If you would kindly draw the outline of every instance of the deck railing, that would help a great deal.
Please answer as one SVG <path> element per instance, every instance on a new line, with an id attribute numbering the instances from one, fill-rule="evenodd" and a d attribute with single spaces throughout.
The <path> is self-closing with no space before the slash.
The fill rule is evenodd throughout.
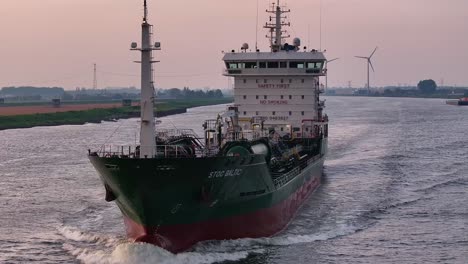
<path id="1" fill-rule="evenodd" d="M 264 130 L 263 131 L 259 130 L 250 130 L 252 131 L 234 132 L 227 132 L 225 135 L 225 140 L 228 141 L 232 141 L 247 140 L 251 141 L 252 140 L 256 140 L 261 138 L 268 137 L 269 135 L 268 131 Z"/>
<path id="2" fill-rule="evenodd" d="M 174 158 L 207 157 L 214 156 L 218 154 L 218 148 L 214 149 L 207 149 L 209 148 L 200 149 L 185 145 L 158 145 L 154 147 L 155 151 L 155 157 L 142 157 L 140 154 L 140 146 L 110 146 L 106 145 L 101 147 L 98 151 L 94 152 L 89 151 L 89 155 L 96 155 L 100 157 L 111 158 L 127 158 L 131 159 L 148 158 Z"/>
<path id="3" fill-rule="evenodd" d="M 321 155 L 317 155 L 307 159 L 301 161 L 291 170 L 285 173 L 272 173 L 273 178 L 273 182 L 276 188 L 278 188 L 284 185 L 293 179 L 298 175 L 306 168 L 311 164 L 313 163 L 322 157 Z"/>

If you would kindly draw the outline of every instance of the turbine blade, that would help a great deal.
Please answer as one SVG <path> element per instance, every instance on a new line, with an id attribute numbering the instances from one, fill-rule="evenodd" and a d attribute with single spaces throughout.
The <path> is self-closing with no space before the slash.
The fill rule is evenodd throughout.
<path id="1" fill-rule="evenodd" d="M 378 47 L 377 46 L 369 57 L 369 59 L 372 58 L 372 57 L 375 53 L 377 51 Z"/>
<path id="2" fill-rule="evenodd" d="M 369 59 L 368 61 L 371 67 L 373 72 L 375 72 L 373 65 L 371 60 Z"/>
<path id="3" fill-rule="evenodd" d="M 358 56 L 354 56 L 357 58 L 366 59 L 370 59 L 368 57 Z"/>

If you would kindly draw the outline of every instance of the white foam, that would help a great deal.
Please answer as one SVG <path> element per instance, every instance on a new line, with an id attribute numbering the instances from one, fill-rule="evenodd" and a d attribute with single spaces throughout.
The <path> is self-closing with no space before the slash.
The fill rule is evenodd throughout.
<path id="1" fill-rule="evenodd" d="M 309 243 L 316 241 L 323 241 L 355 233 L 358 228 L 347 224 L 339 224 L 334 226 L 332 230 L 326 230 L 315 234 L 299 235 L 288 234 L 272 237 L 252 239 L 254 238 L 248 238 L 232 240 L 217 241 L 203 242 L 199 244 L 195 248 L 197 252 L 223 252 L 235 249 L 240 250 L 247 250 L 250 252 L 261 252 L 265 246 L 286 246 L 298 244 Z"/>
<path id="2" fill-rule="evenodd" d="M 94 243 L 110 245 L 115 244 L 117 240 L 115 238 L 103 236 L 101 235 L 94 235 L 88 234 L 77 229 L 72 227 L 67 226 L 63 226 L 58 228 L 59 233 L 64 237 L 69 240 L 77 242 L 83 242 Z"/>
<path id="3" fill-rule="evenodd" d="M 193 264 L 208 264 L 225 261 L 236 261 L 246 258 L 250 253 L 246 251 L 236 252 L 215 253 L 187 252 L 188 253 L 173 254 L 161 248 L 145 243 L 126 243 L 119 245 L 111 252 L 107 252 L 103 250 L 95 250 L 79 248 L 69 244 L 64 244 L 63 248 L 82 262 L 88 264 L 131 264 L 135 263 L 142 264 L 151 264 L 155 263 L 162 264 L 184 264 L 188 263 Z"/>
<path id="4" fill-rule="evenodd" d="M 67 251 L 72 255 L 76 257 L 76 258 L 84 263 L 88 264 L 113 264 L 110 260 L 109 255 L 105 252 L 101 250 L 97 250 L 95 251 L 88 249 L 84 249 L 75 247 L 69 244 L 63 244 L 63 249 Z"/>
<path id="5" fill-rule="evenodd" d="M 65 226 L 58 228 L 59 233 L 65 237 L 67 239 L 80 242 L 95 242 L 99 240 L 99 237 L 95 235 L 90 235 L 71 227 Z"/>
<path id="6" fill-rule="evenodd" d="M 223 261 L 236 261 L 247 257 L 249 253 L 245 251 L 239 252 L 213 253 L 187 252 L 188 253 L 173 254 L 163 249 L 148 244 L 136 243 L 126 243 L 118 246 L 112 254 L 112 258 L 115 262 L 120 264 L 127 263 L 136 263 L 147 264 L 151 263 L 172 264 L 183 264 L 187 263 L 196 264 L 208 264 Z"/>
<path id="7" fill-rule="evenodd" d="M 110 244 L 106 244 L 106 248 L 81 248 L 73 244 L 64 244 L 63 248 L 82 262 L 88 264 L 128 264 L 132 263 L 147 264 L 153 263 L 164 264 L 207 264 L 225 261 L 236 261 L 247 258 L 250 254 L 255 253 L 259 254 L 265 252 L 267 246 L 286 246 L 317 241 L 322 241 L 354 233 L 358 230 L 356 227 L 345 224 L 337 224 L 333 229 L 308 235 L 297 235 L 285 234 L 277 237 L 253 239 L 248 238 L 244 239 L 202 242 L 195 247 L 193 252 L 189 252 L 177 254 L 173 254 L 161 248 L 145 243 L 125 243 L 114 246 L 118 243 Z M 89 235 L 69 227 L 63 227 L 60 232 L 66 237 L 73 241 L 98 242 L 103 238 L 97 236 Z"/>

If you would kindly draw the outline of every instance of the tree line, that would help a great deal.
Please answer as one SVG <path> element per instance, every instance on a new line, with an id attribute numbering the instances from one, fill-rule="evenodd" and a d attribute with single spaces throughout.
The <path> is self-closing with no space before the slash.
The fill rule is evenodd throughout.
<path id="1" fill-rule="evenodd" d="M 224 95 L 220 89 L 212 90 L 192 90 L 187 87 L 182 88 L 184 89 L 173 88 L 165 90 L 158 90 L 157 95 L 158 98 L 187 99 L 195 98 L 196 99 L 224 98 Z"/>
<path id="2" fill-rule="evenodd" d="M 9 101 L 37 101 L 55 99 L 60 99 L 68 101 L 76 100 L 80 101 L 95 100 L 113 100 L 128 99 L 137 100 L 141 97 L 139 93 L 127 93 L 125 89 L 120 92 L 115 89 L 111 91 L 107 91 L 106 89 L 96 90 L 89 89 L 91 90 L 82 89 L 74 91 L 67 91 L 60 87 L 40 87 L 25 86 L 21 87 L 5 87 L 0 90 L 0 98 L 5 98 Z M 224 95 L 220 89 L 212 90 L 192 90 L 185 86 L 183 89 L 176 88 L 166 89 L 158 89 L 156 96 L 157 98 L 166 99 L 210 99 L 223 98 Z"/>

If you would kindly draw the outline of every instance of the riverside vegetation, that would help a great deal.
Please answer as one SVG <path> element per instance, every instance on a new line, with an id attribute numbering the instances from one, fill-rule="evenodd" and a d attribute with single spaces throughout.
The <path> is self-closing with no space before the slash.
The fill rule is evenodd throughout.
<path id="1" fill-rule="evenodd" d="M 110 121 L 120 119 L 138 117 L 140 116 L 140 106 L 132 106 L 130 107 L 122 107 L 103 109 L 95 109 L 80 111 L 75 111 L 51 113 L 7 116 L 0 116 L 0 130 L 19 128 L 28 128 L 38 126 L 73 125 L 78 125 L 88 123 L 99 123 L 102 121 Z M 216 98 L 216 99 L 174 100 L 163 100 L 157 102 L 157 117 L 175 114 L 185 113 L 187 108 L 203 106 L 230 103 L 234 100 L 231 98 Z"/>

